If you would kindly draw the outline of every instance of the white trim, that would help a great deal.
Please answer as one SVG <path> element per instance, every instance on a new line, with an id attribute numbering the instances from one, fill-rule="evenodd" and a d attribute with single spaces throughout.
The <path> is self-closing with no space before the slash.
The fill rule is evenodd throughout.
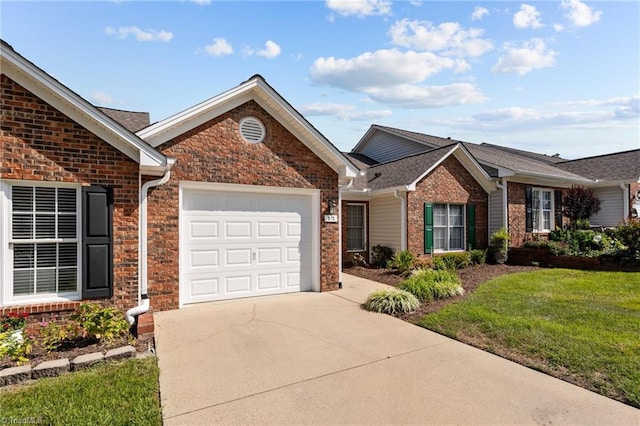
<path id="1" fill-rule="evenodd" d="M 321 288 L 320 266 L 321 262 L 321 190 L 317 189 L 278 187 L 255 185 L 233 184 L 209 182 L 187 181 L 180 181 L 179 186 L 179 218 L 178 252 L 179 270 L 179 307 L 182 308 L 185 304 L 186 297 L 185 293 L 186 287 L 182 282 L 184 269 L 183 244 L 184 227 L 183 213 L 184 190 L 202 190 L 270 194 L 295 195 L 308 196 L 310 202 L 312 227 L 311 232 L 311 291 L 319 292 Z"/>
<path id="2" fill-rule="evenodd" d="M 0 306 L 20 305 L 74 301 L 82 299 L 82 198 L 81 185 L 77 183 L 56 182 L 8 179 L 0 180 L 0 275 L 2 286 L 0 290 Z M 76 190 L 76 238 L 71 240 L 58 238 L 42 239 L 25 239 L 13 240 L 11 222 L 12 218 L 11 209 L 12 204 L 10 194 L 12 186 L 64 188 L 71 188 Z M 13 244 L 53 243 L 66 243 L 76 243 L 77 248 L 76 259 L 77 259 L 76 272 L 77 283 L 75 292 L 43 293 L 32 295 L 14 296 L 12 292 L 13 286 Z"/>
<path id="3" fill-rule="evenodd" d="M 531 193 L 532 201 L 532 218 L 533 228 L 532 233 L 541 234 L 549 233 L 555 229 L 555 189 L 551 188 L 537 187 L 532 187 L 532 195 Z M 533 207 L 534 192 L 537 191 L 541 194 L 544 192 L 550 192 L 550 198 L 551 206 L 549 210 L 550 214 L 550 229 L 536 229 L 536 227 L 540 228 L 540 224 L 544 223 L 543 214 L 542 216 L 543 210 L 540 204 L 538 207 L 538 224 L 533 222 L 533 214 L 536 209 L 534 205 Z M 540 195 L 539 199 L 540 203 L 542 202 L 542 198 Z"/>
<path id="4" fill-rule="evenodd" d="M 400 215 L 401 227 L 401 245 L 400 250 L 407 250 L 407 192 L 402 193 L 399 191 L 395 191 L 394 196 L 399 199 L 400 199 L 401 203 Z"/>
<path id="5" fill-rule="evenodd" d="M 622 183 L 620 183 L 620 187 L 622 188 L 623 196 L 623 220 L 626 224 L 630 216 L 630 189 L 629 185 L 626 185 Z"/>
<path id="6" fill-rule="evenodd" d="M 347 202 L 347 207 L 351 205 L 356 206 L 362 206 L 363 210 L 363 241 L 362 248 L 354 249 L 348 249 L 348 228 L 349 230 L 348 221 L 348 210 L 347 213 L 347 227 L 346 225 L 347 233 L 347 253 L 362 252 L 366 252 L 367 250 L 368 235 L 367 230 L 367 203 L 359 202 Z"/>
<path id="7" fill-rule="evenodd" d="M 467 215 L 466 208 L 467 204 L 433 202 L 433 214 L 434 218 L 433 222 L 434 240 L 432 244 L 433 248 L 433 253 L 440 253 L 461 252 L 465 251 L 465 247 L 467 246 Z M 458 226 L 452 227 L 450 223 L 450 206 L 454 206 L 453 205 L 462 207 L 462 248 L 450 249 L 450 230 L 452 229 L 461 228 Z M 447 222 L 446 226 L 435 226 L 435 207 L 438 205 L 446 205 L 446 218 Z M 441 229 L 446 229 L 446 249 L 435 249 L 435 232 L 436 228 Z"/>

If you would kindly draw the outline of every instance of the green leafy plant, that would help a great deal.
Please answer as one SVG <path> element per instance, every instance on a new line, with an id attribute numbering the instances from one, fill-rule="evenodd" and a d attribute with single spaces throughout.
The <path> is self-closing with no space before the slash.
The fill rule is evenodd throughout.
<path id="1" fill-rule="evenodd" d="M 396 252 L 393 257 L 389 262 L 390 267 L 397 270 L 401 274 L 405 274 L 409 272 L 412 268 L 414 263 L 415 257 L 411 251 L 407 250 L 401 250 L 403 251 Z"/>
<path id="2" fill-rule="evenodd" d="M 398 288 L 407 291 L 416 296 L 418 300 L 422 302 L 442 299 L 464 294 L 464 289 L 461 284 L 461 281 L 455 271 L 447 270 L 420 270 L 415 272 L 408 278 L 401 283 Z"/>
<path id="3" fill-rule="evenodd" d="M 386 266 L 393 256 L 393 251 L 390 247 L 378 244 L 372 247 L 371 258 L 371 264 L 378 267 L 382 267 Z"/>
<path id="4" fill-rule="evenodd" d="M 490 243 L 491 252 L 494 263 L 502 264 L 506 263 L 507 259 L 508 248 L 509 234 L 507 229 L 503 227 L 491 234 Z"/>
<path id="5" fill-rule="evenodd" d="M 40 323 L 41 327 L 38 334 L 38 343 L 42 348 L 48 352 L 56 351 L 62 348 L 72 346 L 82 339 L 82 332 L 79 326 L 73 323 L 68 323 L 45 322 Z"/>
<path id="6" fill-rule="evenodd" d="M 27 313 L 10 313 L 0 319 L 0 331 L 7 331 L 23 329 L 26 326 L 27 318 L 30 315 Z"/>
<path id="7" fill-rule="evenodd" d="M 7 357 L 19 364 L 28 362 L 27 356 L 32 352 L 32 343 L 30 337 L 16 334 L 19 329 L 12 330 L 0 331 L 0 360 L 5 357 Z"/>
<path id="8" fill-rule="evenodd" d="M 486 262 L 487 254 L 487 250 L 478 249 L 474 249 L 469 251 L 470 259 L 470 263 L 473 265 L 478 265 L 485 264 Z"/>
<path id="9" fill-rule="evenodd" d="M 467 267 L 471 265 L 471 254 L 468 252 L 457 252 L 455 253 L 447 253 L 440 255 L 434 257 L 434 269 L 454 270 L 461 269 Z"/>
<path id="10" fill-rule="evenodd" d="M 83 331 L 84 337 L 88 337 L 97 340 L 102 340 L 110 342 L 126 334 L 129 330 L 129 325 L 124 318 L 120 310 L 114 307 L 104 307 L 95 303 L 84 303 L 77 308 L 70 318 L 80 326 Z"/>
<path id="11" fill-rule="evenodd" d="M 630 219 L 627 223 L 620 225 L 613 230 L 612 234 L 620 243 L 623 247 L 618 248 L 620 256 L 628 259 L 640 261 L 640 219 Z"/>
<path id="12" fill-rule="evenodd" d="M 364 308 L 369 311 L 388 314 L 396 316 L 415 311 L 420 305 L 419 300 L 412 294 L 406 291 L 398 289 L 391 289 L 383 288 L 375 291 L 369 295 L 364 305 Z"/>

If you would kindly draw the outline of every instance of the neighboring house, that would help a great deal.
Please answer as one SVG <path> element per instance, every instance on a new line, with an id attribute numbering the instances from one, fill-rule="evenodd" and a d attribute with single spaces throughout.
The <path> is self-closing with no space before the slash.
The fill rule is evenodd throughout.
<path id="1" fill-rule="evenodd" d="M 2 42 L 1 46 L 2 124 L 0 139 L 0 305 L 2 313 L 27 312 L 57 318 L 76 308 L 82 300 L 96 299 L 128 311 L 130 318 L 151 309 L 164 310 L 195 302 L 308 290 L 323 291 L 339 288 L 339 224 L 331 219 L 340 186 L 360 171 L 258 75 L 228 91 L 149 127 L 148 114 L 101 108 L 92 105 Z"/>
<path id="2" fill-rule="evenodd" d="M 509 229 L 511 245 L 520 246 L 524 241 L 538 237 L 547 238 L 550 231 L 562 224 L 561 204 L 563 190 L 576 184 L 593 189 L 602 201 L 602 211 L 592 218 L 593 225 L 616 226 L 630 216 L 630 200 L 637 191 L 640 178 L 638 150 L 574 161 L 485 143 L 474 144 L 373 124 L 348 156 L 366 173 L 366 178 L 356 179 L 350 187 L 342 191 L 343 231 L 347 236 L 343 245 L 343 257 L 348 260 L 354 252 L 367 256 L 375 245 L 390 246 L 395 251 L 408 249 L 417 254 L 430 254 L 486 247 L 490 234 L 502 227 Z M 612 166 L 620 170 L 611 173 Z"/>

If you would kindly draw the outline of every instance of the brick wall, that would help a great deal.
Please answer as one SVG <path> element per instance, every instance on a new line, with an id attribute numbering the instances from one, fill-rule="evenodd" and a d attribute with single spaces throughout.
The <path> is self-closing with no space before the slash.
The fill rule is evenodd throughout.
<path id="1" fill-rule="evenodd" d="M 178 307 L 179 297 L 179 263 L 178 259 L 179 241 L 179 207 L 178 202 L 179 184 L 180 180 L 320 189 L 321 193 L 321 216 L 327 212 L 330 198 L 337 199 L 338 175 L 257 104 L 250 101 L 158 147 L 166 155 L 177 158 L 170 180 L 167 184 L 152 189 L 149 194 L 149 271 L 148 284 L 152 307 L 156 310 L 174 309 Z M 321 222 L 321 287 L 322 291 L 338 289 L 338 224 Z M 239 132 L 239 120 L 248 115 L 255 116 L 263 122 L 266 128 L 266 140 L 259 144 L 250 144 L 241 139 Z"/>
<path id="2" fill-rule="evenodd" d="M 2 74 L 1 86 L 0 178 L 34 181 L 105 185 L 114 187 L 114 297 L 105 303 L 111 303 L 124 310 L 137 305 L 138 276 L 138 164 L 7 77 Z M 52 310 L 58 309 L 60 304 L 45 304 Z M 39 304 L 36 312 L 44 312 Z"/>
<path id="3" fill-rule="evenodd" d="M 529 241 L 533 239 L 533 233 L 527 233 L 526 229 L 525 188 L 531 186 L 538 188 L 545 188 L 552 189 L 556 191 L 562 191 L 562 188 L 557 188 L 524 184 L 520 183 L 508 182 L 508 218 L 510 239 L 509 244 L 513 247 L 520 247 L 525 241 Z M 548 233 L 537 233 L 536 238 L 548 239 Z M 568 221 L 563 217 L 563 224 Z M 555 218 L 555 211 L 551 213 Z"/>
<path id="4" fill-rule="evenodd" d="M 424 203 L 428 202 L 435 203 L 475 204 L 476 225 L 476 248 L 486 248 L 488 240 L 488 194 L 473 177 L 455 157 L 450 156 L 431 173 L 416 185 L 416 192 L 407 192 L 407 239 L 408 249 L 415 254 L 424 254 Z"/>

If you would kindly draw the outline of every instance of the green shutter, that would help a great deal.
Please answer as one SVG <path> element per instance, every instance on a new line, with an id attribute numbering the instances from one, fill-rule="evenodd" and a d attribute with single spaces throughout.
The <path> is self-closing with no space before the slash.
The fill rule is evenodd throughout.
<path id="1" fill-rule="evenodd" d="M 467 246 L 469 250 L 476 248 L 476 232 L 475 225 L 476 221 L 475 210 L 475 205 L 471 204 L 466 205 L 467 239 Z"/>
<path id="2" fill-rule="evenodd" d="M 433 203 L 425 203 L 424 206 L 424 252 L 427 254 L 431 254 L 433 251 Z"/>

